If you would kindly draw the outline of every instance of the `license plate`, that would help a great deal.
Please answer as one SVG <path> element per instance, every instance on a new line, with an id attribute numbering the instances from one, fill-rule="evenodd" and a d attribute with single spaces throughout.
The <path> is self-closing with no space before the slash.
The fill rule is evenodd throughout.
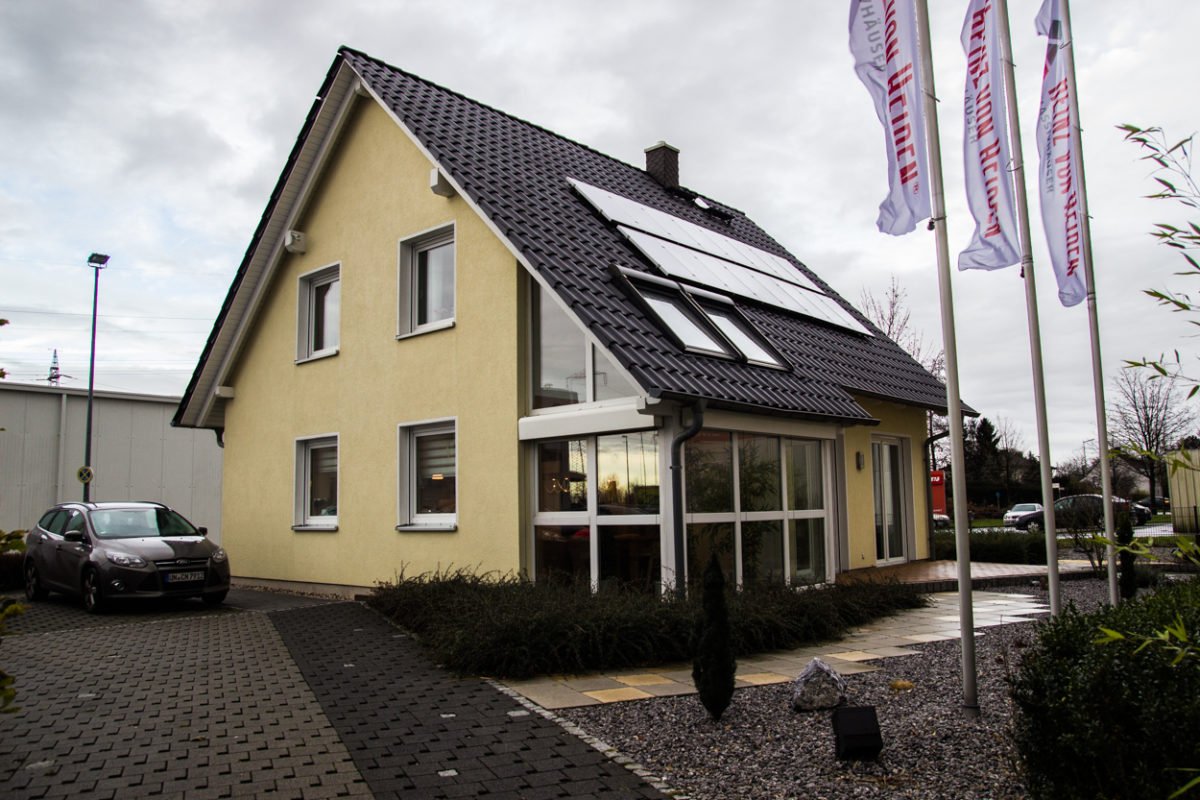
<path id="1" fill-rule="evenodd" d="M 205 579 L 205 571 L 192 571 L 190 572 L 185 572 L 167 573 L 164 577 L 165 582 L 170 583 L 197 582 Z"/>

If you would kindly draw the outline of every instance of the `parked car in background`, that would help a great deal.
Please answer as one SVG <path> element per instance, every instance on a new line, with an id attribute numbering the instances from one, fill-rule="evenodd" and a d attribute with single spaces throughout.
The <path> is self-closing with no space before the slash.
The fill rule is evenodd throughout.
<path id="1" fill-rule="evenodd" d="M 1102 530 L 1104 526 L 1103 496 L 1098 494 L 1082 494 L 1066 496 L 1057 500 L 1054 505 L 1054 512 L 1056 529 L 1061 531 Z M 1115 521 L 1123 513 L 1131 513 L 1133 525 L 1145 524 L 1150 518 L 1149 509 L 1119 497 L 1113 497 L 1112 501 Z M 1014 527 L 1023 530 L 1035 530 L 1039 531 L 1044 529 L 1044 510 L 1030 514 L 1015 523 Z"/>
<path id="2" fill-rule="evenodd" d="M 226 551 L 206 538 L 206 529 L 196 527 L 177 512 L 162 504 L 142 502 L 68 502 L 51 507 L 27 534 L 23 570 L 27 598 L 32 601 L 44 599 L 50 590 L 80 596 L 88 612 L 100 612 L 112 601 L 137 598 L 200 597 L 210 605 L 222 604 L 230 588 L 230 567 Z"/>
<path id="3" fill-rule="evenodd" d="M 947 529 L 952 527 L 952 521 L 948 515 L 941 513 L 933 513 L 932 516 L 933 527 L 936 529 Z"/>
<path id="4" fill-rule="evenodd" d="M 1006 526 L 1017 526 L 1021 519 L 1029 515 L 1042 512 L 1044 507 L 1039 503 L 1018 503 L 1008 510 L 1003 517 L 1003 524 Z"/>

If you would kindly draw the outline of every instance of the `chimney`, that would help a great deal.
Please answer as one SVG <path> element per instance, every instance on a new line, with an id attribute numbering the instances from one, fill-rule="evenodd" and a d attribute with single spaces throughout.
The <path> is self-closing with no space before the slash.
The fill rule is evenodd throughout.
<path id="1" fill-rule="evenodd" d="M 679 150 L 663 141 L 656 144 L 646 149 L 646 171 L 665 188 L 671 189 L 679 187 L 679 177 L 678 160 Z"/>

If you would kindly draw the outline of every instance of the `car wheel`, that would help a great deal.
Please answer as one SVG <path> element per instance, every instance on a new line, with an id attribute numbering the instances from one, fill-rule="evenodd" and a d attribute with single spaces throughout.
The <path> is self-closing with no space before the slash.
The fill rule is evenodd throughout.
<path id="1" fill-rule="evenodd" d="M 1026 527 L 1026 531 L 1037 534 L 1042 532 L 1043 528 L 1042 520 L 1031 520 Z"/>
<path id="2" fill-rule="evenodd" d="M 88 569 L 84 574 L 82 582 L 82 597 L 85 610 L 90 613 L 97 614 L 103 612 L 105 603 L 98 574 L 94 569 Z"/>
<path id="3" fill-rule="evenodd" d="M 202 597 L 205 603 L 210 606 L 220 606 L 225 600 L 229 591 L 226 590 L 218 593 L 210 594 L 204 594 Z"/>
<path id="4" fill-rule="evenodd" d="M 45 600 L 48 595 L 48 591 L 41 583 L 36 566 L 33 561 L 27 561 L 25 568 L 25 592 L 26 598 L 30 601 L 38 601 Z"/>

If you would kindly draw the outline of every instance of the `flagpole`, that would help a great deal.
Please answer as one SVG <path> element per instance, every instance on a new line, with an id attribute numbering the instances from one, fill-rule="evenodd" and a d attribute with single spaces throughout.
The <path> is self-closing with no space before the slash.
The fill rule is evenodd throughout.
<path id="1" fill-rule="evenodd" d="M 963 445 L 963 426 L 959 385 L 954 315 L 939 132 L 930 40 L 927 0 L 916 0 L 916 18 L 920 45 L 922 86 L 924 97 L 932 211 L 930 224 L 935 233 L 941 318 L 945 357 L 948 420 L 950 429 L 952 484 L 954 503 L 955 531 L 962 658 L 963 706 L 969 716 L 979 716 L 973 616 L 969 529 Z"/>
<path id="2" fill-rule="evenodd" d="M 1061 610 L 1057 548 L 1057 537 L 1047 418 L 1043 362 L 1029 217 L 1017 98 L 1016 93 L 1007 0 L 995 0 L 1003 66 L 1013 174 L 1021 255 L 1021 267 L 1024 284 L 1031 356 L 1041 484 L 1049 598 L 1052 616 L 1057 616 Z"/>
<path id="3" fill-rule="evenodd" d="M 1078 105 L 1078 90 L 1073 53 L 1073 34 L 1068 0 L 1061 0 L 1063 35 L 1062 49 L 1066 57 L 1066 67 L 1071 92 L 1069 108 L 1072 145 L 1077 155 L 1082 251 L 1089 325 L 1098 439 L 1101 451 L 1099 467 L 1101 475 L 1106 545 L 1107 573 L 1110 605 L 1118 604 L 1118 593 L 1116 569 L 1115 530 L 1113 513 L 1111 472 L 1099 332 L 1098 311 L 1096 299 L 1092 249 Z"/>

